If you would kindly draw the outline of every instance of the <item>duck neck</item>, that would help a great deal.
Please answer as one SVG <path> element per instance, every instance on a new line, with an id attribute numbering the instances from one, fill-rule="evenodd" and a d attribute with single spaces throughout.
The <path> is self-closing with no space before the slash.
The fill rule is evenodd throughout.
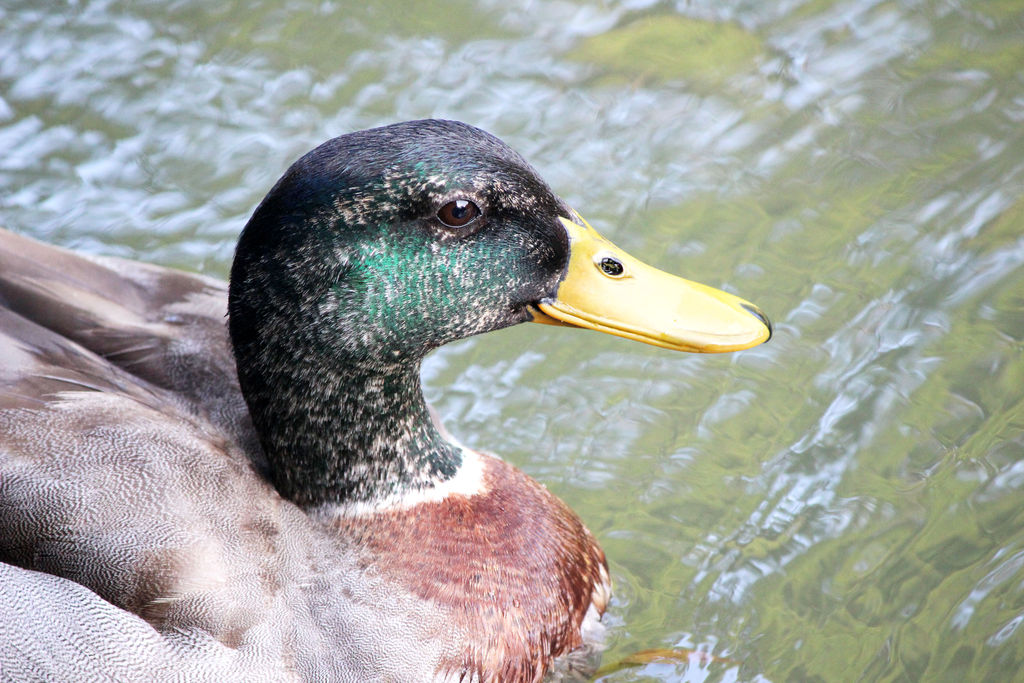
<path id="1" fill-rule="evenodd" d="M 282 381 L 268 385 L 276 388 L 250 402 L 279 493 L 306 508 L 332 504 L 369 503 L 429 488 L 454 477 L 462 462 L 462 449 L 441 435 L 428 410 L 420 387 L 420 359 L 384 362 L 365 358 L 358 361 L 333 362 L 329 364 L 290 362 Z"/>

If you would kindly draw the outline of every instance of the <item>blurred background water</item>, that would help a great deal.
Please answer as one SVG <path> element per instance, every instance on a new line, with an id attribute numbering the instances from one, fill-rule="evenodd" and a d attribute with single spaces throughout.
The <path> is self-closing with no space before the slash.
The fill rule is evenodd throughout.
<path id="1" fill-rule="evenodd" d="M 729 356 L 686 356 L 591 333 L 527 325 L 459 343 L 433 355 L 424 371 L 429 396 L 460 440 L 499 453 L 541 480 L 580 513 L 608 551 L 616 590 L 603 681 L 1008 680 L 1024 676 L 1024 264 L 1024 6 L 1017 0 L 846 0 L 716 1 L 453 0 L 449 2 L 293 0 L 255 2 L 6 0 L 0 7 L 0 223 L 46 241 L 226 276 L 236 236 L 257 202 L 292 160 L 324 139 L 352 130 L 415 117 L 450 117 L 485 127 L 523 153 L 596 228 L 636 255 L 664 269 L 739 293 L 762 306 L 777 324 L 771 344 Z"/>

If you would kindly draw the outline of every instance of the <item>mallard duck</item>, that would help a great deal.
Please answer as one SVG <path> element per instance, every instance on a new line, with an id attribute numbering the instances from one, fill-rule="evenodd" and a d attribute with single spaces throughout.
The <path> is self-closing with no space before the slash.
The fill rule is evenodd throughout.
<path id="1" fill-rule="evenodd" d="M 5 232 L 0 237 L 0 556 L 0 670 L 4 678 L 405 681 L 538 681 L 557 659 L 579 648 L 607 605 L 610 588 L 605 556 L 581 520 L 541 485 L 502 459 L 461 446 L 433 418 L 422 394 L 418 369 L 425 354 L 446 342 L 528 321 L 592 329 L 676 350 L 710 352 L 745 349 L 770 338 L 769 321 L 755 306 L 735 296 L 657 271 L 629 256 L 601 237 L 554 193 L 527 162 L 497 138 L 463 123 L 425 119 L 335 137 L 299 159 L 270 190 L 241 233 L 227 286 L 209 278 L 118 259 L 79 255 Z"/>

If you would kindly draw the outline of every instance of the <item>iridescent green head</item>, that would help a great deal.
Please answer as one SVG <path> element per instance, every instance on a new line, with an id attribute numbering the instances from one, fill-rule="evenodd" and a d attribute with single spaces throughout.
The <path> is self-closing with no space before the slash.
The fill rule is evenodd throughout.
<path id="1" fill-rule="evenodd" d="M 552 293 L 568 262 L 568 236 L 558 217 L 574 215 L 519 155 L 489 134 L 463 123 L 430 120 L 410 122 L 351 134 L 326 142 L 293 165 L 256 211 L 241 237 L 232 273 L 231 330 L 236 345 L 265 342 L 269 328 L 307 337 L 309 342 L 349 358 L 413 359 L 448 341 L 529 320 L 529 306 Z"/>

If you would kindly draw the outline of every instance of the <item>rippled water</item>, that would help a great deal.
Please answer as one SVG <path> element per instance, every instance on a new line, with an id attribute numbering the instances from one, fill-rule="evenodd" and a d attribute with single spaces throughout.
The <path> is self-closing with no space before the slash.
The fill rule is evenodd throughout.
<path id="1" fill-rule="evenodd" d="M 957 2 L 574 2 L 361 3 L 289 0 L 219 6 L 203 2 L 9 2 L 0 7 L 0 221 L 16 230 L 62 244 L 225 275 L 236 236 L 252 208 L 290 161 L 328 136 L 396 120 L 442 115 L 485 127 L 517 147 L 601 231 L 648 262 L 753 299 L 774 317 L 777 332 L 771 344 L 731 356 L 683 356 L 599 335 L 530 325 L 463 342 L 435 354 L 425 371 L 429 395 L 454 433 L 471 445 L 498 452 L 544 481 L 582 515 L 609 553 L 616 590 L 604 681 L 807 680 L 1008 680 L 1024 666 L 1024 186 L 1024 10 L 1016 0 Z"/>

